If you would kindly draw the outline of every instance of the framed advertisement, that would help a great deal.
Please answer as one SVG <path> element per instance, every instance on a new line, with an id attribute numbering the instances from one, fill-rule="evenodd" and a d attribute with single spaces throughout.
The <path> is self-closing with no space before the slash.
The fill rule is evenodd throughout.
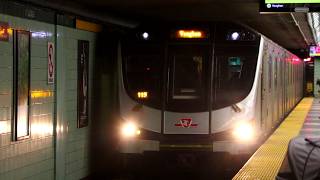
<path id="1" fill-rule="evenodd" d="M 55 72 L 55 48 L 54 43 L 50 42 L 48 42 L 48 84 L 54 84 Z"/>
<path id="2" fill-rule="evenodd" d="M 30 100 L 29 101 L 30 83 L 30 32 L 26 31 L 16 30 L 18 31 L 14 31 L 14 55 L 13 86 L 13 127 L 13 140 L 15 141 L 27 138 L 30 136 L 29 108 L 29 104 Z"/>
<path id="3" fill-rule="evenodd" d="M 77 91 L 78 96 L 77 113 L 77 127 L 80 128 L 88 126 L 88 105 L 89 107 L 88 98 L 88 77 L 89 71 L 88 67 L 89 59 L 89 41 L 82 40 L 78 40 L 78 78 L 77 82 L 78 86 Z"/>

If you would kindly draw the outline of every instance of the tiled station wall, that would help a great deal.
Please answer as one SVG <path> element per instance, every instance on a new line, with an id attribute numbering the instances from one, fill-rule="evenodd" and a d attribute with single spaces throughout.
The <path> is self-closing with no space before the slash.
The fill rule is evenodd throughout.
<path id="1" fill-rule="evenodd" d="M 19 141 L 12 141 L 11 127 L 12 121 L 11 115 L 12 107 L 13 63 L 13 38 L 11 34 L 9 42 L 0 41 L 0 180 L 33 179 L 31 180 L 64 179 L 80 179 L 89 175 L 89 133 L 92 119 L 90 114 L 92 101 L 92 77 L 95 48 L 95 33 L 75 29 L 36 21 L 7 15 L 0 14 L 0 21 L 4 22 L 8 22 L 10 27 L 14 29 L 26 30 L 38 35 L 31 36 L 31 68 L 30 72 L 31 76 L 30 84 L 31 104 L 29 117 L 31 128 L 30 132 L 32 136 L 28 139 Z M 89 103 L 89 127 L 77 128 L 77 51 L 78 40 L 89 40 Z M 47 80 L 47 42 L 55 42 L 57 48 L 56 63 L 62 63 L 62 65 L 56 64 L 56 67 L 63 67 L 63 74 L 56 81 L 54 85 L 48 85 Z M 55 142 L 54 130 L 55 105 L 60 99 L 62 106 L 61 118 L 56 120 L 64 125 L 63 136 L 59 136 Z M 46 97 L 32 97 L 32 92 L 48 92 Z M 56 155 L 60 157 L 56 159 L 56 166 L 55 163 L 55 143 L 62 147 L 57 150 Z M 58 82 L 62 86 L 59 93 L 55 92 L 55 87 Z M 55 95 L 61 93 L 63 98 L 57 98 L 57 102 L 55 102 Z M 56 44 L 55 38 L 56 28 L 58 39 Z M 55 174 L 55 167 L 57 167 L 56 172 L 61 174 Z M 56 73 L 60 72 L 57 68 Z"/>
<path id="2" fill-rule="evenodd" d="M 12 135 L 11 128 L 12 118 L 11 114 L 12 108 L 13 58 L 13 38 L 11 34 L 9 42 L 0 41 L 0 180 L 19 179 L 25 178 L 30 180 L 39 179 L 54 179 L 54 142 L 53 133 L 54 111 L 54 85 L 47 85 L 47 41 L 54 42 L 54 25 L 15 17 L 6 15 L 0 14 L 0 21 L 4 22 L 8 22 L 11 28 L 28 31 L 32 32 L 31 41 L 31 66 L 30 73 L 31 77 L 30 84 L 31 101 L 30 103 L 29 118 L 31 126 L 31 138 L 19 141 L 12 141 Z M 37 92 L 48 92 L 46 97 L 31 96 Z"/>
<path id="3" fill-rule="evenodd" d="M 65 150 L 64 154 L 65 164 L 65 179 L 79 179 L 88 175 L 89 173 L 89 149 L 90 129 L 91 119 L 89 118 L 89 126 L 82 128 L 77 128 L 77 54 L 78 40 L 85 40 L 89 41 L 89 103 L 89 107 L 91 107 L 93 99 L 92 97 L 93 67 L 95 56 L 95 33 L 75 29 L 61 26 L 58 26 L 57 30 L 59 35 L 58 44 L 58 57 L 61 64 L 65 69 L 65 76 L 61 78 L 63 83 L 61 89 L 63 94 L 65 107 L 62 111 L 64 124 L 66 124 L 68 130 L 66 135 L 64 135 L 65 139 L 63 145 Z M 91 115 L 91 108 L 89 108 L 89 117 L 93 117 Z"/>

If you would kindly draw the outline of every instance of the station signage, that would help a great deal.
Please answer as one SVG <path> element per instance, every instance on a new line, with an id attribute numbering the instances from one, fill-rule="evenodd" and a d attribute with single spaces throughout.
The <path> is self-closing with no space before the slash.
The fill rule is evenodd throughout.
<path id="1" fill-rule="evenodd" d="M 54 82 L 55 71 L 54 58 L 54 43 L 50 42 L 48 42 L 48 84 L 53 84 Z"/>
<path id="2" fill-rule="evenodd" d="M 264 13 L 264 12 L 268 13 L 273 12 L 317 12 L 320 10 L 320 0 L 260 0 L 260 12 Z"/>
<path id="3" fill-rule="evenodd" d="M 9 27 L 8 23 L 4 22 L 0 22 L 0 41 L 9 41 Z"/>
<path id="4" fill-rule="evenodd" d="M 171 36 L 172 37 L 176 39 L 207 39 L 209 36 L 208 32 L 206 30 L 194 29 L 177 29 L 179 30 L 174 30 Z"/>
<path id="5" fill-rule="evenodd" d="M 320 46 L 310 46 L 309 52 L 309 56 L 312 57 L 320 56 Z"/>

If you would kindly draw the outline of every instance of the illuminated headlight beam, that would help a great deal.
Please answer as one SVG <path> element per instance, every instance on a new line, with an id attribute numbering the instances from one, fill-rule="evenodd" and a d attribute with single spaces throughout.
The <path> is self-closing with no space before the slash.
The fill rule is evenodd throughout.
<path id="1" fill-rule="evenodd" d="M 134 137 L 138 135 L 140 135 L 141 132 L 140 131 L 136 124 L 132 122 L 126 122 L 122 125 L 121 130 L 121 135 L 126 138 L 129 138 Z"/>
<path id="2" fill-rule="evenodd" d="M 252 125 L 253 124 L 251 124 L 247 122 L 243 122 L 245 123 L 241 123 L 236 126 L 233 132 L 234 137 L 239 140 L 244 141 L 252 141 L 254 138 L 255 132 L 254 134 L 254 129 Z"/>

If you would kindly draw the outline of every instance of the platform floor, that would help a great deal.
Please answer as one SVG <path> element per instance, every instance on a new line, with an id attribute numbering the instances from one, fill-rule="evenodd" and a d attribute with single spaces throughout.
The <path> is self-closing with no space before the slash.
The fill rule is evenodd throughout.
<path id="1" fill-rule="evenodd" d="M 314 98 L 312 106 L 306 118 L 302 128 L 300 131 L 300 135 L 309 138 L 320 138 L 320 99 L 318 98 Z"/>
<path id="2" fill-rule="evenodd" d="M 270 180 L 275 179 L 283 162 L 285 158 L 289 141 L 294 137 L 298 135 L 302 135 L 308 137 L 320 137 L 320 120 L 318 111 L 320 111 L 320 99 L 308 98 L 304 98 L 285 119 L 275 131 L 266 141 L 253 155 L 248 161 L 233 178 L 233 180 L 244 179 L 248 180 L 253 179 Z"/>

